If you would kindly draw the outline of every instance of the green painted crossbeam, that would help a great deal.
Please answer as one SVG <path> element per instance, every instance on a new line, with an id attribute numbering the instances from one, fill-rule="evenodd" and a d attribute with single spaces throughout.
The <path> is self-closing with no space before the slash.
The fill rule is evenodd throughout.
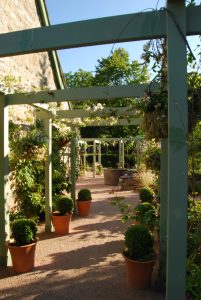
<path id="1" fill-rule="evenodd" d="M 140 40 L 144 40 L 165 37 L 166 35 L 166 16 L 165 11 L 161 10 L 160 11 L 156 11 L 124 15 L 81 21 L 38 28 L 29 29 L 15 32 L 5 33 L 0 35 L 0 57 L 10 56 L 60 49 L 64 49 L 114 43 L 126 42 Z M 201 33 L 200 17 L 201 13 L 201 6 L 187 8 L 187 35 L 193 35 Z"/>
<path id="2" fill-rule="evenodd" d="M 124 126 L 139 125 L 142 123 L 142 119 L 140 118 L 132 118 L 130 119 L 117 119 L 113 121 L 110 120 L 112 119 L 103 119 L 86 121 L 82 120 L 80 122 L 78 121 L 70 122 L 66 122 L 67 125 L 70 126 L 82 127 L 87 126 L 87 127 L 94 126 Z"/>
<path id="3" fill-rule="evenodd" d="M 101 142 L 113 142 L 117 141 L 115 142 L 122 140 L 123 142 L 134 141 L 144 140 L 144 137 L 140 136 L 134 136 L 136 137 L 124 138 L 83 138 L 79 139 L 79 143 L 80 141 L 87 142 L 93 142 L 95 139 L 96 143 Z"/>
<path id="4" fill-rule="evenodd" d="M 120 42 L 125 42 L 142 39 L 150 39 L 153 35 L 158 38 L 165 35 L 165 12 L 160 12 L 157 14 L 152 12 L 148 12 L 143 14 L 131 14 L 120 16 L 109 17 L 69 23 L 50 26 L 43 28 L 37 28 L 14 32 L 0 35 L 0 57 L 10 56 L 50 50 L 74 48 L 79 47 L 106 44 Z"/>
<path id="5" fill-rule="evenodd" d="M 81 118 L 85 118 L 92 117 L 90 118 L 99 117 L 109 117 L 134 116 L 136 115 L 136 109 L 131 107 L 110 107 L 112 108 L 108 108 L 98 109 L 94 111 L 92 110 L 75 109 L 73 110 L 64 110 L 56 111 L 55 113 L 47 112 L 43 110 L 37 111 L 36 114 L 36 118 L 41 119 L 54 119 L 58 118 L 63 119 L 67 118 L 68 119 L 73 119 L 78 117 Z"/>
<path id="6" fill-rule="evenodd" d="M 21 94 L 10 94 L 6 95 L 6 101 L 7 105 L 31 104 L 36 103 L 60 102 L 67 101 L 73 101 L 96 100 L 114 99 L 134 97 L 139 97 L 143 96 L 148 89 L 155 90 L 157 89 L 157 85 L 153 85 L 149 86 L 149 84 L 132 84 L 134 85 L 117 86 L 113 86 L 109 87 L 105 86 L 101 87 L 74 88 L 64 89 L 66 90 L 43 91 L 31 93 Z"/>

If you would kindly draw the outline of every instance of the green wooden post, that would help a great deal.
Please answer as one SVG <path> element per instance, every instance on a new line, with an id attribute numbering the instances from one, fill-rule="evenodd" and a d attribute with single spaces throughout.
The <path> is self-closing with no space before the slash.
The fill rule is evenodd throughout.
<path id="1" fill-rule="evenodd" d="M 76 174 L 77 156 L 77 136 L 74 136 L 71 140 L 71 185 L 71 196 L 74 202 L 75 207 L 76 207 L 75 203 L 76 199 Z"/>
<path id="2" fill-rule="evenodd" d="M 93 144 L 93 178 L 96 178 L 96 142 L 94 139 Z"/>
<path id="3" fill-rule="evenodd" d="M 168 60 L 168 147 L 168 204 L 167 227 L 167 279 L 166 294 L 167 300 L 175 299 L 180 300 L 185 299 L 186 279 L 186 251 L 187 229 L 187 201 L 188 197 L 187 184 L 188 165 L 187 154 L 188 115 L 187 96 L 187 87 L 186 78 L 187 70 L 186 43 L 184 37 L 186 34 L 186 15 L 185 0 L 167 0 L 167 38 Z M 180 30 L 177 29 L 179 25 Z"/>
<path id="4" fill-rule="evenodd" d="M 122 139 L 122 146 L 121 144 L 122 148 L 122 168 L 124 168 L 125 164 L 125 151 L 124 142 Z"/>
<path id="5" fill-rule="evenodd" d="M 122 155 L 121 152 L 122 154 L 121 140 L 119 140 L 119 168 L 123 167 L 122 166 Z"/>
<path id="6" fill-rule="evenodd" d="M 98 152 L 98 162 L 101 166 L 102 163 L 101 156 L 101 141 L 99 141 Z"/>
<path id="7" fill-rule="evenodd" d="M 9 218 L 9 180 L 8 182 L 9 172 L 8 162 L 9 148 L 8 142 L 9 136 L 9 126 L 8 111 L 8 107 L 6 104 L 5 98 L 3 94 L 0 94 L 0 140 L 1 138 L 0 147 L 0 266 L 6 266 L 10 263 L 10 259 L 6 245 L 6 241 L 8 241 L 10 237 Z"/>
<path id="8" fill-rule="evenodd" d="M 87 144 L 88 143 L 84 142 L 84 150 L 83 161 L 83 165 L 84 171 L 83 169 L 84 172 L 84 176 L 86 173 L 86 154 Z"/>
<path id="9" fill-rule="evenodd" d="M 137 171 L 139 171 L 140 161 L 140 141 L 137 141 L 136 146 L 136 163 L 137 167 L 136 165 Z"/>
<path id="10" fill-rule="evenodd" d="M 160 261 L 160 266 L 158 276 L 158 281 L 160 284 L 161 288 L 165 288 L 166 276 L 166 267 L 167 245 L 167 204 L 168 194 L 167 196 L 168 190 L 167 184 L 168 180 L 168 143 L 167 139 L 162 139 L 161 142 L 161 158 L 160 165 L 161 163 L 160 170 L 160 253 L 159 257 Z"/>
<path id="11" fill-rule="evenodd" d="M 45 164 L 45 231 L 47 232 L 51 232 L 52 230 L 51 216 L 52 208 L 52 120 L 50 119 L 46 119 L 44 120 L 45 130 L 45 136 L 47 140 L 47 156 Z"/>

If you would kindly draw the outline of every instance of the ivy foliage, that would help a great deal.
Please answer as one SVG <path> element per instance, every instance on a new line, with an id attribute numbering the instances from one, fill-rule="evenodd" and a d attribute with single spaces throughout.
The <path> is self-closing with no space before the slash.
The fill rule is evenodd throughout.
<path id="1" fill-rule="evenodd" d="M 146 166 L 146 168 L 151 170 L 152 171 L 158 176 L 160 169 L 160 162 L 161 150 L 159 144 L 154 141 L 156 140 L 151 140 L 147 145 L 147 147 L 144 152 L 143 154 L 144 158 L 144 162 Z"/>
<path id="2" fill-rule="evenodd" d="M 189 198 L 188 207 L 188 237 L 187 260 L 187 291 L 191 294 L 192 298 L 197 300 L 201 299 L 201 200 L 197 199 Z"/>
<path id="3" fill-rule="evenodd" d="M 21 125 L 17 125 L 11 122 L 10 123 L 10 161 L 10 170 L 12 175 L 13 191 L 15 198 L 15 209 L 13 209 L 13 214 L 11 214 L 11 219 L 23 216 L 27 218 L 32 218 L 36 219 L 44 217 L 45 199 L 45 162 L 47 149 L 43 126 L 41 122 L 37 122 L 36 126 L 29 126 L 25 128 Z M 66 167 L 62 159 L 62 149 L 64 145 L 60 143 L 61 137 L 63 140 L 63 133 L 62 135 L 57 127 L 53 131 L 53 153 L 52 157 L 53 171 L 53 195 L 60 194 L 70 188 L 70 184 Z M 70 136 L 66 139 L 70 142 Z"/>

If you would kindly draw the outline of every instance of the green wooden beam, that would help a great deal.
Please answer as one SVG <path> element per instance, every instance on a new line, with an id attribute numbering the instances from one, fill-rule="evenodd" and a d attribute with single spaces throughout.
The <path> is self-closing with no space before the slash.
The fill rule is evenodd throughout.
<path id="1" fill-rule="evenodd" d="M 59 49 L 65 49 L 88 46 L 124 42 L 139 40 L 145 40 L 153 38 L 159 38 L 165 36 L 165 13 L 159 10 L 158 13 L 152 12 L 139 13 L 102 18 L 75 22 L 50 26 L 46 27 L 29 29 L 16 32 L 6 33 L 0 35 L 0 57 L 10 56 Z"/>
<path id="2" fill-rule="evenodd" d="M 111 142 L 115 141 L 119 142 L 117 141 L 121 140 L 125 142 L 132 141 L 144 140 L 144 138 L 140 136 L 135 136 L 137 137 L 123 138 L 98 138 L 98 141 L 102 142 L 106 141 L 104 142 Z M 82 138 L 78 140 L 81 141 L 92 142 L 96 139 L 97 141 L 97 138 Z"/>
<path id="3" fill-rule="evenodd" d="M 45 122 L 45 134 L 47 141 L 47 155 L 45 165 L 45 231 L 47 232 L 51 232 L 52 230 L 51 216 L 52 210 L 52 121 L 51 119 L 47 119 L 43 122 Z"/>
<path id="4" fill-rule="evenodd" d="M 103 126 L 128 126 L 137 125 L 137 126 L 141 124 L 142 123 L 142 119 L 140 118 L 131 118 L 130 120 L 124 119 L 117 119 L 112 122 L 110 119 L 106 119 L 94 120 L 87 121 L 85 122 L 84 120 L 80 123 L 76 121 L 77 122 L 66 122 L 66 124 L 70 126 L 73 125 L 77 127 L 86 127 Z"/>
<path id="5" fill-rule="evenodd" d="M 71 139 L 71 172 L 71 196 L 74 202 L 74 203 L 75 213 L 76 211 L 76 174 L 77 156 L 77 138 L 76 136 Z M 73 131 L 76 129 L 72 128 Z"/>
<path id="6" fill-rule="evenodd" d="M 64 82 L 65 82 L 63 74 L 59 60 L 58 56 L 56 51 L 49 51 L 49 55 L 53 64 L 53 73 L 54 73 L 57 84 L 57 88 L 64 89 Z M 38 0 L 37 2 L 36 0 L 36 5 L 38 5 L 40 15 L 41 15 L 42 22 L 42 26 L 50 26 L 50 20 L 48 14 L 47 7 L 45 1 L 46 0 Z"/>
<path id="7" fill-rule="evenodd" d="M 8 158 L 9 154 L 9 147 L 8 143 L 9 133 L 8 126 L 9 128 L 8 111 L 8 107 L 5 103 L 5 98 L 3 94 L 0 94 L 0 266 L 7 266 L 10 262 L 7 246 L 6 248 L 6 241 L 9 241 L 10 237 L 9 218 L 9 174 Z"/>
<path id="8" fill-rule="evenodd" d="M 33 93 L 15 94 L 10 94 L 6 95 L 6 100 L 8 105 L 30 104 L 35 103 L 61 102 L 68 101 L 76 101 L 95 100 L 116 99 L 123 98 L 140 97 L 144 95 L 144 93 L 150 88 L 153 92 L 158 88 L 157 84 L 153 85 L 145 84 L 132 84 L 134 85 L 117 86 L 113 86 L 109 87 L 105 86 L 99 87 L 75 88 L 71 88 L 63 90 L 43 91 Z"/>
<path id="9" fill-rule="evenodd" d="M 201 33 L 200 14 L 201 16 L 201 5 L 193 7 L 187 7 L 186 10 L 186 34 L 190 36 L 195 35 L 200 35 Z"/>
<path id="10" fill-rule="evenodd" d="M 90 118 L 99 117 L 109 117 L 113 116 L 117 117 L 122 116 L 134 116 L 136 113 L 136 109 L 132 107 L 112 107 L 108 108 L 98 109 L 94 111 L 90 109 L 90 110 L 77 109 L 71 110 L 61 110 L 54 112 L 46 112 L 42 110 L 36 112 L 36 118 L 41 119 L 47 119 L 51 117 L 56 119 L 57 118 L 65 119 L 66 118 L 71 119 L 79 117 L 80 118 L 85 118 L 92 117 Z"/>
<path id="11" fill-rule="evenodd" d="M 80 47 L 134 41 L 139 40 L 143 40 L 166 37 L 166 29 L 165 24 L 166 20 L 165 11 L 160 10 L 149 12 L 139 13 L 124 15 L 88 20 L 49 26 L 48 27 L 34 28 L 15 32 L 5 33 L 0 35 L 0 57 L 11 56 L 59 49 L 66 49 Z M 201 28 L 200 23 L 201 7 L 198 6 L 194 8 L 191 7 L 187 8 L 187 31 L 188 35 L 201 34 Z"/>
<path id="12" fill-rule="evenodd" d="M 87 120 L 83 119 L 77 120 L 77 119 L 70 121 L 65 121 L 65 124 L 70 127 L 70 126 L 81 127 L 85 127 L 104 126 L 123 126 L 140 125 L 142 122 L 142 118 L 140 117 L 133 118 L 127 119 L 118 119 L 118 118 L 113 120 L 109 119 L 103 119 Z M 46 120 L 48 120 L 47 118 Z"/>
<path id="13" fill-rule="evenodd" d="M 174 299 L 181 300 L 185 299 L 186 281 L 186 251 L 187 229 L 187 214 L 188 184 L 187 178 L 188 172 L 187 146 L 188 142 L 188 117 L 187 94 L 187 68 L 186 45 L 182 35 L 186 36 L 186 15 L 185 0 L 167 0 L 167 39 L 168 61 L 168 204 L 167 227 L 167 274 L 166 299 L 170 300 Z M 179 33 L 178 25 L 183 34 Z M 176 19 L 177 26 L 175 23 Z M 173 13 L 174 19 L 172 17 Z"/>

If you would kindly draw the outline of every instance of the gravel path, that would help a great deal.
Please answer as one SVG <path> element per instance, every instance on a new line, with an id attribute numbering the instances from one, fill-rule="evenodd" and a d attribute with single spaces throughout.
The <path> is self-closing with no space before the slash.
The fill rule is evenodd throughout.
<path id="1" fill-rule="evenodd" d="M 141 300 L 164 300 L 165 296 L 154 292 L 150 290 L 144 291 L 138 291 L 130 289 L 127 285 L 124 262 L 120 252 L 123 246 L 123 232 L 126 226 L 119 221 L 119 215 L 117 209 L 109 204 L 109 199 L 116 195 L 121 196 L 125 196 L 137 203 L 138 199 L 137 195 L 130 191 L 115 192 L 116 187 L 104 186 L 102 177 L 95 179 L 86 178 L 79 181 L 77 185 L 78 190 L 84 187 L 91 189 L 93 198 L 91 216 L 83 218 L 75 216 L 71 223 L 71 231 L 69 235 L 65 236 L 57 236 L 53 233 L 44 233 L 44 226 L 40 227 L 39 239 L 36 252 L 36 261 L 34 270 L 28 273 L 17 275 L 13 272 L 11 268 L 0 269 L 0 299 L 43 299 L 94 300 L 104 299 L 105 300 L 128 300 L 132 299 Z"/>

